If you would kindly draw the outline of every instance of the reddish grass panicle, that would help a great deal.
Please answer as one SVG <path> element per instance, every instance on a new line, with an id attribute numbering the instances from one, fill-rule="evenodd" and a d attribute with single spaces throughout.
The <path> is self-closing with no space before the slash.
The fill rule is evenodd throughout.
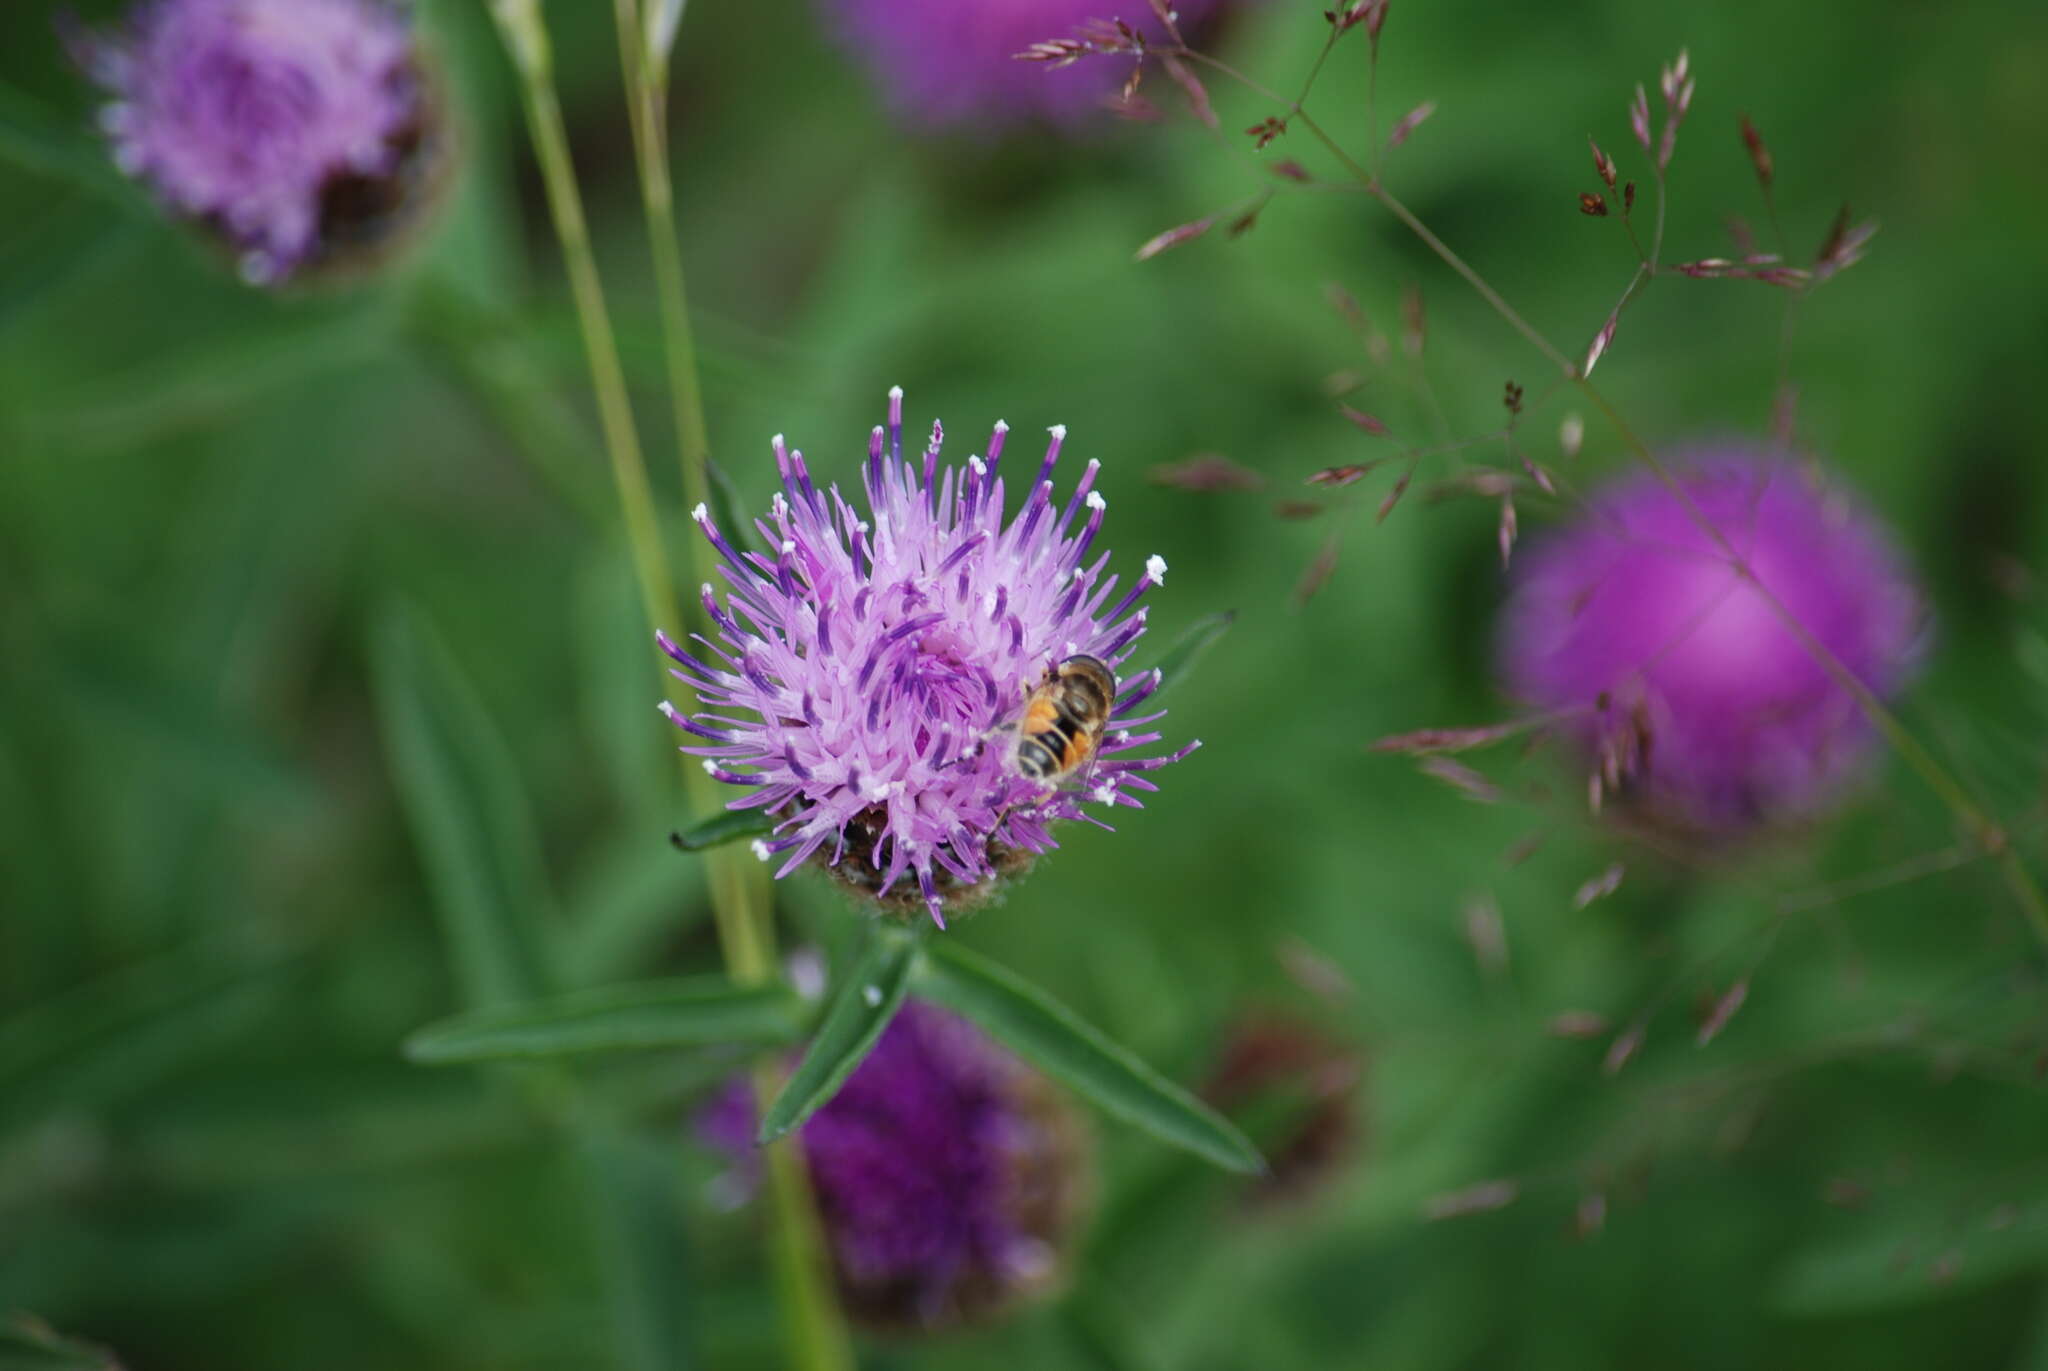
<path id="1" fill-rule="evenodd" d="M 848 48 L 864 60 L 898 116 L 915 125 L 989 133 L 1032 121 L 1072 129 L 1119 100 L 1121 90 L 1133 91 L 1144 45 L 1169 40 L 1168 26 L 1142 2 L 1125 6 L 1128 31 L 1140 54 L 1125 70 L 1107 64 L 1063 65 L 1051 72 L 1012 59 L 1041 39 L 1089 28 L 1106 7 L 1096 0 L 823 0 L 825 12 Z M 1177 25 L 1200 24 L 1225 8 L 1226 0 L 1181 0 L 1175 7 Z"/>

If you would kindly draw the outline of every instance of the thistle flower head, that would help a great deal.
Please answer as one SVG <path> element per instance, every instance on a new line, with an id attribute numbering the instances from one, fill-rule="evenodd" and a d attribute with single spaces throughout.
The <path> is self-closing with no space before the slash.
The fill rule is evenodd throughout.
<path id="1" fill-rule="evenodd" d="M 1595 761 L 1595 789 L 1617 790 L 1657 819 L 1695 830 L 1728 830 L 1811 811 L 1863 760 L 1873 737 L 1855 698 L 1772 606 L 1765 590 L 1851 675 L 1882 698 L 1903 684 L 1923 636 L 1923 604 L 1883 531 L 1869 514 L 1839 493 L 1817 488 L 1798 467 L 1738 446 L 1682 455 L 1671 464 L 1687 499 L 1650 474 L 1625 479 L 1596 496 L 1586 517 L 1525 555 L 1501 628 L 1501 657 L 1510 690 L 1539 709 L 1558 712 Z M 1700 527 L 1702 518 L 1721 533 L 1734 559 Z"/>
<path id="2" fill-rule="evenodd" d="M 835 1096 L 799 1132 L 842 1297 L 850 1312 L 873 1327 L 926 1327 L 987 1317 L 1050 1284 L 1085 1190 L 1086 1136 L 1066 1099 L 963 1020 L 942 1010 L 907 1003 Z M 745 1165 L 751 1162 L 755 1107 L 745 1081 L 734 1081 L 699 1121 L 704 1137 Z"/>
<path id="3" fill-rule="evenodd" d="M 960 468 L 940 465 L 941 426 L 917 459 L 902 456 L 901 390 L 891 392 L 887 429 L 874 428 L 862 474 L 867 514 L 813 481 L 802 454 L 772 443 L 783 487 L 756 528 L 766 552 L 740 552 L 700 506 L 695 518 L 722 559 L 727 596 L 702 588 L 716 640 L 698 637 L 694 653 L 663 635 L 658 640 L 701 703 L 694 716 L 663 703 L 713 777 L 751 790 L 730 808 L 762 807 L 776 826 L 755 852 L 785 875 L 815 856 L 851 886 L 889 908 L 924 906 L 942 926 L 946 909 L 987 894 L 993 876 L 1011 874 L 1054 845 L 1051 829 L 1061 819 L 1096 819 L 1083 805 L 1142 807 L 1136 793 L 1156 789 L 1144 775 L 1194 750 L 1138 759 L 1130 754 L 1161 737 L 1143 729 L 1163 715 L 1137 713 L 1160 679 L 1152 670 L 1119 681 L 1093 753 L 1066 774 L 1041 780 L 1024 775 L 1015 752 L 1026 703 L 1062 662 L 1086 654 L 1117 671 L 1146 627 L 1141 597 L 1164 580 L 1165 561 L 1154 555 L 1127 589 L 1094 546 L 1107 506 L 1093 487 L 1100 463 L 1090 461 L 1062 506 L 1051 479 L 1066 433 L 1054 426 L 1042 463 L 1002 467 L 1007 429 L 998 423 L 985 453 Z M 1009 515 L 1011 477 L 1023 488 Z"/>
<path id="4" fill-rule="evenodd" d="M 422 105 L 408 26 L 385 0 L 143 0 L 119 33 L 77 36 L 73 48 L 86 71 L 115 98 L 100 113 L 118 166 L 147 183 L 178 213 L 204 222 L 239 250 L 243 275 L 260 284 L 278 281 L 323 251 L 323 222 L 334 198 L 393 175 L 418 136 Z"/>
<path id="5" fill-rule="evenodd" d="M 1120 16 L 1151 43 L 1168 37 L 1146 0 L 1118 7 L 1091 0 L 824 0 L 826 9 L 848 48 L 864 60 L 898 115 L 915 124 L 989 130 L 1036 120 L 1071 127 L 1102 107 L 1129 77 L 1130 64 L 1107 57 L 1058 67 L 1016 60 L 1016 55 L 1041 42 L 1068 37 L 1090 21 Z M 1179 0 L 1175 7 L 1183 31 L 1222 8 L 1221 0 Z"/>

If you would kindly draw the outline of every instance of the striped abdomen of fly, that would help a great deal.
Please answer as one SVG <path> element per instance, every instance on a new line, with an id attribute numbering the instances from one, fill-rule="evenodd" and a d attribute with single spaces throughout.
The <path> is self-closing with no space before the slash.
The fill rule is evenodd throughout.
<path id="1" fill-rule="evenodd" d="M 1025 702 L 1012 751 L 1014 770 L 1021 776 L 1044 785 L 1056 785 L 1082 767 L 1094 753 L 1110 717 L 1116 691 L 1115 678 L 1106 664 L 1094 656 L 1083 654 L 1067 658 L 1058 663 Z"/>

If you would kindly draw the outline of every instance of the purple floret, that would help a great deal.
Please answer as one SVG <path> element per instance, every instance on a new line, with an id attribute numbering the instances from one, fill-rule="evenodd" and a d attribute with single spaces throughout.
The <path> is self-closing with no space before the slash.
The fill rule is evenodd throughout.
<path id="1" fill-rule="evenodd" d="M 1070 1230 L 1080 1154 L 1073 1118 L 1043 1082 L 965 1021 L 945 1011 L 913 1003 L 901 1009 L 861 1065 L 798 1133 L 842 1292 L 851 1310 L 869 1323 L 927 1325 L 985 1314 L 1046 1283 L 1057 1263 L 1057 1246 Z M 698 1128 L 707 1141 L 751 1167 L 754 1110 L 744 1081 L 735 1081 L 704 1114 Z"/>
<path id="2" fill-rule="evenodd" d="M 1069 37 L 1090 20 L 1122 18 L 1154 42 L 1167 36 L 1147 0 L 1110 4 L 1100 0 L 823 0 L 847 46 L 865 61 L 892 107 L 907 121 L 985 131 L 1032 120 L 1071 125 L 1096 112 L 1119 91 L 1129 74 L 1130 63 L 1104 58 L 1058 67 L 1016 60 L 1016 55 L 1038 42 Z M 1219 0 L 1182 0 L 1174 7 L 1183 31 L 1221 7 Z"/>
<path id="3" fill-rule="evenodd" d="M 1082 805 L 1143 807 L 1134 793 L 1157 789 L 1144 775 L 1194 750 L 1137 759 L 1130 754 L 1162 736 L 1145 728 L 1164 715 L 1136 713 L 1159 682 L 1153 670 L 1123 681 L 1096 755 L 1055 787 L 1019 775 L 1005 728 L 1015 724 L 1028 696 L 1064 658 L 1088 653 L 1117 669 L 1146 627 L 1140 597 L 1163 581 L 1166 563 L 1155 555 L 1123 594 L 1106 553 L 1092 552 L 1107 506 L 1093 487 L 1100 463 L 1090 461 L 1062 507 L 1050 479 L 1066 433 L 1058 426 L 1014 518 L 1005 522 L 1004 424 L 964 469 L 939 465 L 940 426 L 918 462 L 901 457 L 901 391 L 892 391 L 887 430 L 874 428 L 863 474 L 868 515 L 814 484 L 801 453 L 772 444 L 784 487 L 755 529 L 767 553 L 737 551 L 700 506 L 697 521 L 722 558 L 727 600 L 703 586 L 703 603 L 717 630 L 692 653 L 662 634 L 658 640 L 700 702 L 694 715 L 663 704 L 714 778 L 752 790 L 729 807 L 766 809 L 775 833 L 754 850 L 786 875 L 814 856 L 885 906 L 903 882 L 942 926 L 944 909 L 986 893 L 989 883 L 1055 846 L 1052 825 L 1080 817 L 1108 828 Z"/>
<path id="4" fill-rule="evenodd" d="M 1741 577 L 1673 491 L 1650 474 L 1623 480 L 1594 498 L 1587 516 L 1526 554 L 1502 622 L 1501 658 L 1510 691 L 1541 710 L 1561 712 L 1563 724 L 1652 816 L 1693 828 L 1728 830 L 1812 812 L 1867 757 L 1873 735 L 1856 701 Z M 1802 467 L 1737 448 L 1692 453 L 1671 463 L 1692 502 L 1799 622 L 1863 684 L 1882 698 L 1895 692 L 1910 673 L 1924 634 L 1923 601 L 1879 524 L 1840 492 L 1817 488 Z"/>
<path id="5" fill-rule="evenodd" d="M 75 45 L 87 72 L 115 97 L 100 113 L 118 166 L 148 184 L 174 211 L 209 224 L 240 250 L 242 271 L 252 282 L 274 283 L 319 253 L 324 193 L 339 179 L 389 176 L 402 156 L 400 140 L 417 119 L 419 102 L 409 27 L 396 9 L 380 0 L 145 0 L 118 34 L 80 36 Z"/>

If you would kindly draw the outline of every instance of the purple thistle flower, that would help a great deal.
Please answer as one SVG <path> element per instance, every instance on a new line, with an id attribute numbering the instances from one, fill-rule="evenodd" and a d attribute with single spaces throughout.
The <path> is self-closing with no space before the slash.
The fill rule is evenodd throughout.
<path id="1" fill-rule="evenodd" d="M 1086 1134 L 1066 1098 L 965 1021 L 945 1011 L 913 1003 L 906 1004 L 841 1089 L 798 1132 L 843 1299 L 850 1312 L 873 1327 L 926 1327 L 987 1317 L 1050 1284 L 1085 1188 Z M 753 1166 L 754 1099 L 745 1079 L 735 1079 L 698 1120 L 702 1136 L 748 1169 Z"/>
<path id="2" fill-rule="evenodd" d="M 1815 810 L 1864 759 L 1874 738 L 1853 696 L 1808 650 L 1711 540 L 1675 493 L 1652 475 L 1620 480 L 1592 501 L 1589 516 L 1525 555 L 1501 628 L 1501 658 L 1510 691 L 1542 711 L 1555 711 L 1595 761 L 1594 794 L 1619 787 L 1647 816 L 1695 831 L 1730 831 Z M 1793 464 L 1737 446 L 1689 454 L 1671 464 L 1696 511 L 1717 528 L 1763 586 L 1869 690 L 1888 697 L 1905 681 L 1923 638 L 1924 604 L 1882 529 L 1868 513 L 1840 494 L 1818 488 Z"/>
<path id="3" fill-rule="evenodd" d="M 394 194 L 388 186 L 420 144 L 426 111 L 408 24 L 385 0 L 144 0 L 117 34 L 72 34 L 77 61 L 114 98 L 99 114 L 119 168 L 147 183 L 175 212 L 203 222 L 239 251 L 241 272 L 253 283 L 274 284 L 324 252 L 339 220 L 379 215 Z"/>
<path id="4" fill-rule="evenodd" d="M 1069 37 L 1089 20 L 1122 18 L 1151 42 L 1168 36 L 1146 0 L 947 0 L 824 0 L 824 6 L 847 46 L 865 60 L 892 107 L 908 123 L 989 130 L 1035 121 L 1071 126 L 1103 108 L 1128 78 L 1131 63 L 1112 58 L 1099 58 L 1064 66 L 1018 61 L 1015 56 L 1038 42 Z M 1223 7 L 1222 0 L 1179 0 L 1175 7 L 1183 34 Z"/>
<path id="5" fill-rule="evenodd" d="M 1157 789 L 1145 774 L 1186 756 L 1198 743 L 1164 756 L 1129 756 L 1162 736 L 1145 728 L 1164 715 L 1135 713 L 1160 682 L 1156 670 L 1122 681 L 1094 755 L 1058 784 L 1021 775 L 1010 748 L 1021 707 L 1059 662 L 1086 653 L 1116 669 L 1145 629 L 1141 596 L 1162 582 L 1167 566 L 1157 555 L 1123 594 L 1106 553 L 1091 553 L 1106 511 L 1091 460 L 1063 507 L 1055 503 L 1051 476 L 1066 434 L 1058 425 L 1014 517 L 1006 523 L 1006 481 L 999 472 L 1008 426 L 998 422 L 984 457 L 940 471 L 940 425 L 917 462 L 903 460 L 901 389 L 891 390 L 887 429 L 875 427 L 862 473 L 871 525 L 833 487 L 821 493 L 800 454 L 772 441 L 784 488 L 755 527 L 770 554 L 738 551 L 699 506 L 694 517 L 721 557 L 729 595 L 722 606 L 708 583 L 701 592 L 719 641 L 696 637 L 702 655 L 656 635 L 702 706 L 690 717 L 664 701 L 662 712 L 698 741 L 686 746 L 718 780 L 754 789 L 729 808 L 760 807 L 775 819 L 774 835 L 754 849 L 786 875 L 815 855 L 846 884 L 892 911 L 924 906 L 942 927 L 945 908 L 972 905 L 1055 844 L 1051 826 L 1069 818 L 1106 825 L 1082 805 L 1143 807 L 1135 793 Z"/>

